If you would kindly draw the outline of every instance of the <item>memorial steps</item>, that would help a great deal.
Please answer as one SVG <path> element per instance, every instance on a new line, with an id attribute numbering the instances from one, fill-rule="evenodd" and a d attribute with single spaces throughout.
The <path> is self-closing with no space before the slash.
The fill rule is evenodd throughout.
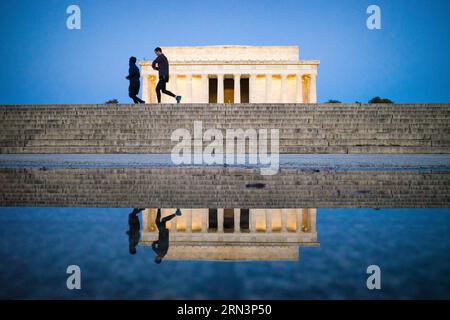
<path id="1" fill-rule="evenodd" d="M 193 132 L 194 121 L 200 121 L 204 131 L 208 129 L 221 129 L 225 135 L 226 129 L 275 129 L 279 129 L 280 153 L 450 153 L 450 106 L 446 104 L 363 105 L 357 104 L 248 104 L 237 105 L 192 104 L 166 105 L 34 105 L 0 106 L 0 153 L 170 153 L 176 142 L 171 141 L 172 132 L 181 127 Z"/>

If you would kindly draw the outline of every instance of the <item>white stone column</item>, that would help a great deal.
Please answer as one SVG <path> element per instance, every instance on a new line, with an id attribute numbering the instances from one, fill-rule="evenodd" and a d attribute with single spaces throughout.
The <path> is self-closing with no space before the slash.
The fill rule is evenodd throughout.
<path id="1" fill-rule="evenodd" d="M 302 103 L 303 101 L 303 89 L 302 74 L 296 74 L 296 103 Z"/>
<path id="2" fill-rule="evenodd" d="M 255 232 L 256 230 L 256 218 L 255 213 L 256 215 L 255 209 L 249 209 L 249 226 L 250 232 Z"/>
<path id="3" fill-rule="evenodd" d="M 177 224 L 177 217 L 173 218 L 170 222 L 171 222 L 171 232 L 176 232 Z"/>
<path id="4" fill-rule="evenodd" d="M 240 81 L 241 75 L 239 74 L 234 74 L 234 103 L 236 104 L 241 103 L 241 98 Z"/>
<path id="5" fill-rule="evenodd" d="M 217 86 L 218 93 L 217 91 L 217 103 L 224 103 L 224 75 L 222 74 L 218 74 L 217 77 L 218 81 Z"/>
<path id="6" fill-rule="evenodd" d="M 310 99 L 310 103 L 317 103 L 317 98 L 316 85 L 317 75 L 315 74 L 311 74 L 310 77 L 310 93 L 309 95 Z"/>
<path id="7" fill-rule="evenodd" d="M 308 232 L 309 230 L 309 208 L 305 208 L 304 210 L 303 208 L 302 219 L 302 231 L 304 232 Z"/>
<path id="8" fill-rule="evenodd" d="M 186 232 L 192 233 L 192 209 L 185 209 L 187 215 L 186 216 Z"/>
<path id="9" fill-rule="evenodd" d="M 187 82 L 186 86 L 187 90 L 186 95 L 186 102 L 188 103 L 192 103 L 192 74 L 190 73 L 189 72 L 186 76 Z"/>
<path id="10" fill-rule="evenodd" d="M 207 74 L 202 74 L 201 76 L 203 95 L 203 103 L 209 103 L 209 79 Z"/>
<path id="11" fill-rule="evenodd" d="M 251 74 L 249 78 L 249 102 L 251 103 L 255 103 L 256 101 L 256 76 L 255 74 Z"/>
<path id="12" fill-rule="evenodd" d="M 271 210 L 265 209 L 266 228 L 266 233 L 271 233 L 272 231 L 272 217 Z"/>
<path id="13" fill-rule="evenodd" d="M 208 231 L 209 225 L 209 213 L 208 209 L 204 209 L 202 212 L 202 217 L 201 215 L 202 221 L 202 225 L 201 230 L 202 228 L 202 233 L 206 233 Z"/>
<path id="14" fill-rule="evenodd" d="M 272 74 L 266 74 L 265 79 L 266 83 L 265 94 L 265 103 L 271 103 L 272 101 Z"/>
<path id="15" fill-rule="evenodd" d="M 235 207 L 234 212 L 234 231 L 235 233 L 239 233 L 240 231 L 240 219 L 241 209 L 236 209 Z"/>
<path id="16" fill-rule="evenodd" d="M 316 233 L 317 231 L 317 225 L 316 227 L 317 219 L 317 210 L 316 208 L 312 208 L 310 209 L 309 210 L 309 216 L 310 226 L 310 230 L 312 233 Z"/>
<path id="17" fill-rule="evenodd" d="M 287 232 L 287 210 L 285 209 L 281 209 L 281 232 L 283 233 Z"/>
<path id="18" fill-rule="evenodd" d="M 142 90 L 141 99 L 145 101 L 146 103 L 150 103 L 149 98 L 148 90 L 149 84 L 149 79 L 148 75 L 142 75 Z"/>
<path id="19" fill-rule="evenodd" d="M 171 88 L 170 92 L 171 90 L 174 94 L 178 95 L 177 77 L 177 74 L 173 74 L 169 77 L 171 77 L 170 82 Z"/>
<path id="20" fill-rule="evenodd" d="M 144 209 L 141 214 L 142 222 L 142 230 L 145 231 L 149 231 L 150 226 L 149 225 L 149 221 L 150 210 L 152 209 L 148 208 L 150 209 Z"/>
<path id="21" fill-rule="evenodd" d="M 281 103 L 287 103 L 287 74 L 281 74 Z"/>
<path id="22" fill-rule="evenodd" d="M 298 233 L 303 232 L 302 229 L 302 219 L 303 213 L 302 215 L 304 209 L 297 209 L 296 216 L 296 232 Z"/>
<path id="23" fill-rule="evenodd" d="M 219 233 L 223 233 L 224 229 L 224 209 L 222 208 L 218 208 L 217 211 L 217 229 Z"/>

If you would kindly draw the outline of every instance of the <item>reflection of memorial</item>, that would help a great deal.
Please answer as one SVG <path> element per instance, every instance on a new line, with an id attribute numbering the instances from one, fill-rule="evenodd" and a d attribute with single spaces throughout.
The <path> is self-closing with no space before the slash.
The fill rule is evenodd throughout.
<path id="1" fill-rule="evenodd" d="M 165 258 L 171 260 L 299 260 L 299 246 L 318 246 L 316 224 L 316 209 L 233 209 L 229 208 L 209 209 L 181 209 L 183 215 L 174 219 L 167 223 L 170 233 L 170 243 L 169 250 Z M 155 224 L 156 208 L 152 208 L 142 211 L 142 228 L 141 245 L 149 245 L 158 238 L 158 232 Z M 176 209 L 161 209 L 163 217 L 173 213 Z"/>

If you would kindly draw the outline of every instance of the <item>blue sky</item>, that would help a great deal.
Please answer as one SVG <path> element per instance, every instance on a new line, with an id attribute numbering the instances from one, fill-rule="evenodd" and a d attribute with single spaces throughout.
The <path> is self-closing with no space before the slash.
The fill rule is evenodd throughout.
<path id="1" fill-rule="evenodd" d="M 450 103 L 450 0 L 309 0 L 224 0 L 141 0 L 137 1 L 89 0 L 54 0 L 28 1 L 0 1 L 0 67 L 1 73 L 0 104 L 100 103 L 116 97 L 120 102 L 128 103 L 126 75 L 129 55 L 152 60 L 154 46 L 217 45 L 224 44 L 249 45 L 300 45 L 300 59 L 321 59 L 317 86 L 319 102 L 334 98 L 345 102 L 366 101 L 375 96 L 387 97 L 399 103 Z M 81 7 L 81 30 L 67 30 L 66 25 L 66 9 L 71 3 Z M 382 30 L 370 30 L 366 28 L 367 8 L 372 3 L 381 7 Z"/>

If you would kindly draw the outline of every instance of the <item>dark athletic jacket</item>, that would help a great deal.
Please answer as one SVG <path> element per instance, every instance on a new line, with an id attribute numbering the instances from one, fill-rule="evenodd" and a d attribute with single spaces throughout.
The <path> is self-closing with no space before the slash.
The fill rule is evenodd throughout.
<path id="1" fill-rule="evenodd" d="M 130 85 L 132 83 L 139 83 L 140 81 L 140 73 L 139 69 L 136 65 L 136 64 L 130 62 L 129 65 L 129 74 L 126 78 L 130 81 Z"/>
<path id="2" fill-rule="evenodd" d="M 169 75 L 169 63 L 165 55 L 164 54 L 160 54 L 152 63 L 152 67 L 157 70 L 159 71 L 159 78 L 168 81 Z M 156 65 L 157 63 L 157 67 Z"/>
<path id="3" fill-rule="evenodd" d="M 139 218 L 134 215 L 129 217 L 129 231 L 127 231 L 127 233 L 129 237 L 129 247 L 132 248 L 136 248 L 139 242 L 140 238 L 140 225 Z"/>
<path id="4" fill-rule="evenodd" d="M 163 257 L 167 254 L 169 246 L 169 231 L 166 227 L 159 232 L 159 236 L 158 240 L 153 242 L 152 244 L 152 248 L 155 252 L 158 255 Z"/>

